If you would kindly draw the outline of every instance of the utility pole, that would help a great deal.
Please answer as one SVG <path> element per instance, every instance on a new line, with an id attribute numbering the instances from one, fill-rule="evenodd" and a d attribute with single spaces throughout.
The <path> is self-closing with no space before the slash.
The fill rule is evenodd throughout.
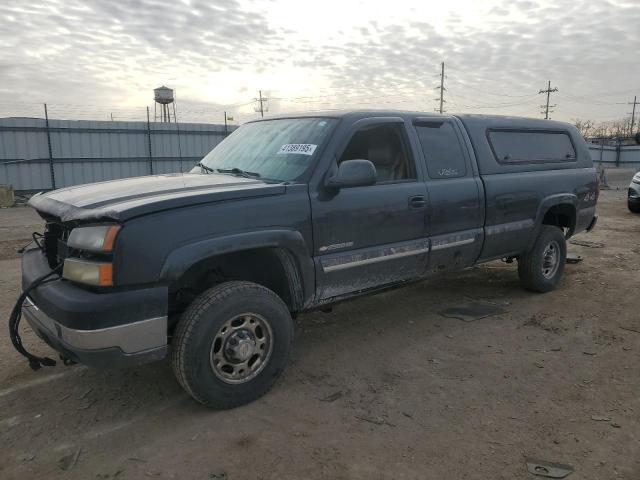
<path id="1" fill-rule="evenodd" d="M 227 117 L 227 113 L 228 112 L 224 111 L 224 126 L 225 138 L 228 134 Z"/>
<path id="2" fill-rule="evenodd" d="M 548 86 L 546 90 L 540 90 L 539 93 L 540 94 L 546 93 L 546 105 L 541 105 L 541 108 L 544 108 L 545 118 L 545 119 L 549 119 L 549 107 L 553 108 L 557 106 L 558 105 L 551 105 L 549 104 L 550 100 L 550 94 L 558 91 L 557 87 L 551 88 L 551 85 L 549 80 L 548 82 Z"/>
<path id="3" fill-rule="evenodd" d="M 441 114 L 444 113 L 443 104 L 447 102 L 444 99 L 444 92 L 446 89 L 444 86 L 444 77 L 445 79 L 444 70 L 444 62 L 442 62 L 441 65 L 440 82 L 440 86 L 435 89 L 439 89 L 440 93 L 439 98 L 435 99 L 440 102 L 439 103 L 439 108 L 435 109 Z"/>
<path id="4" fill-rule="evenodd" d="M 262 93 L 260 89 L 259 91 L 259 95 L 260 109 L 261 117 L 264 117 L 263 100 Z"/>
<path id="5" fill-rule="evenodd" d="M 51 186 L 54 191 L 56 188 L 55 173 L 53 156 L 52 149 L 52 144 L 50 132 L 50 127 L 48 114 L 47 103 L 44 104 L 45 122 L 46 134 L 47 138 L 49 161 Z"/>
<path id="6" fill-rule="evenodd" d="M 628 105 L 633 105 L 633 106 L 631 114 L 630 135 L 631 136 L 633 136 L 633 134 L 635 123 L 635 114 L 637 102 L 637 96 L 634 96 L 634 101 Z"/>
<path id="7" fill-rule="evenodd" d="M 148 153 L 149 171 L 152 176 L 153 174 L 153 166 L 152 143 L 151 137 L 150 120 L 150 115 L 149 108 L 148 106 L 146 107 L 147 113 L 147 127 L 148 149 Z"/>
<path id="8" fill-rule="evenodd" d="M 259 96 L 258 98 L 254 98 L 254 101 L 259 102 L 259 107 L 258 107 L 254 109 L 256 112 L 260 112 L 262 118 L 263 116 L 264 118 L 264 111 L 267 110 L 268 112 L 268 107 L 265 108 L 265 104 L 267 103 L 268 99 L 268 98 L 262 96 L 262 92 L 263 91 L 259 90 Z"/>

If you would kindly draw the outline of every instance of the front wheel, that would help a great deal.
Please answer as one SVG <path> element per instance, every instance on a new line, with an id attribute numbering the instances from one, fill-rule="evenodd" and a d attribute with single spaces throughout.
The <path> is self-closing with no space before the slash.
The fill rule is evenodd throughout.
<path id="1" fill-rule="evenodd" d="M 543 225 L 538 237 L 530 250 L 518 258 L 518 271 L 520 280 L 523 287 L 529 290 L 542 293 L 555 289 L 561 278 L 566 260 L 566 240 L 561 229 L 555 226 Z"/>
<path id="2" fill-rule="evenodd" d="M 630 212 L 635 213 L 640 213 L 640 204 L 635 202 L 633 203 L 630 201 L 628 201 L 628 208 Z"/>
<path id="3" fill-rule="evenodd" d="M 172 364 L 177 379 L 184 389 L 195 399 L 206 406 L 219 409 L 233 408 L 250 402 L 267 393 L 285 367 L 293 338 L 293 323 L 287 306 L 274 292 L 256 283 L 234 281 L 220 284 L 209 289 L 196 298 L 183 314 L 177 326 L 173 341 Z"/>

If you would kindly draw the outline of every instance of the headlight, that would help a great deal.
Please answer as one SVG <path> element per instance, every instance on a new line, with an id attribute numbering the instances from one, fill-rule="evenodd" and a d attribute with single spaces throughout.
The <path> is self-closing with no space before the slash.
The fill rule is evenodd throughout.
<path id="1" fill-rule="evenodd" d="M 98 262 L 73 258 L 68 258 L 64 260 L 63 273 L 63 278 L 80 283 L 97 286 L 113 286 L 113 268 L 111 263 Z"/>
<path id="2" fill-rule="evenodd" d="M 117 225 L 101 225 L 97 226 L 78 227 L 72 230 L 68 237 L 67 244 L 69 248 L 87 253 L 108 254 L 113 252 L 115 241 L 121 227 Z M 113 265 L 108 261 L 102 261 L 99 255 L 97 259 L 93 259 L 69 257 L 65 259 L 63 269 L 63 277 L 72 281 L 84 284 L 98 286 L 113 286 Z M 82 257 L 87 257 L 85 253 Z"/>
<path id="3" fill-rule="evenodd" d="M 640 172 L 637 172 L 632 179 L 632 182 L 638 184 L 640 184 Z"/>
<path id="4" fill-rule="evenodd" d="M 97 226 L 81 227 L 73 229 L 70 234 L 67 243 L 69 247 L 96 253 L 112 253 L 116 237 L 120 229 L 120 225 L 104 225 L 102 226 Z"/>

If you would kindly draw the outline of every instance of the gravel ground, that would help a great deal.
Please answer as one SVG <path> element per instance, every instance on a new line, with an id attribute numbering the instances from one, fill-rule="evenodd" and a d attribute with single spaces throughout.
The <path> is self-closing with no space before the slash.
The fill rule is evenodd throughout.
<path id="1" fill-rule="evenodd" d="M 46 368 L 34 373 L 12 348 L 7 334 L 0 336 L 0 478 L 237 479 L 540 479 L 526 472 L 525 458 L 531 457 L 573 465 L 572 479 L 640 479 L 640 304 L 639 287 L 640 217 L 627 211 L 625 198 L 630 172 L 615 172 L 609 181 L 621 189 L 602 191 L 599 207 L 600 220 L 594 232 L 576 237 L 590 246 L 570 244 L 570 251 L 584 256 L 584 262 L 567 266 L 561 286 L 549 295 L 532 294 L 519 288 L 515 264 L 497 262 L 337 305 L 331 313 L 306 313 L 296 321 L 296 340 L 288 370 L 268 396 L 246 407 L 221 412 L 209 411 L 192 401 L 176 384 L 167 361 L 130 370 L 99 372 L 82 366 Z M 38 218 L 27 208 L 0 209 L 0 316 L 6 319 L 19 290 L 20 267 L 14 249 L 41 227 Z M 441 316 L 438 311 L 475 302 L 499 305 L 507 312 L 469 323 Z M 45 354 L 48 350 L 25 326 L 23 339 L 31 349 Z"/>

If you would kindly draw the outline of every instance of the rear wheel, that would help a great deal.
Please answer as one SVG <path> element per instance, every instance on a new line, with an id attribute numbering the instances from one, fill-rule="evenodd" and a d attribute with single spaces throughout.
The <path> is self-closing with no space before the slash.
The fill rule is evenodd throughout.
<path id="1" fill-rule="evenodd" d="M 628 203 L 628 209 L 633 213 L 640 213 L 640 204 L 632 203 L 629 200 Z"/>
<path id="2" fill-rule="evenodd" d="M 554 290 L 561 278 L 566 260 L 566 241 L 562 230 L 555 226 L 543 225 L 538 237 L 530 250 L 518 258 L 518 271 L 520 280 L 523 287 L 529 290 L 542 293 Z"/>
<path id="3" fill-rule="evenodd" d="M 232 408 L 252 401 L 264 395 L 272 386 L 285 367 L 293 337 L 293 323 L 289 312 L 283 301 L 272 291 L 256 283 L 234 281 L 220 284 L 202 293 L 184 312 L 176 329 L 173 342 L 172 362 L 175 375 L 181 385 L 193 398 L 207 406 L 220 409 Z"/>

